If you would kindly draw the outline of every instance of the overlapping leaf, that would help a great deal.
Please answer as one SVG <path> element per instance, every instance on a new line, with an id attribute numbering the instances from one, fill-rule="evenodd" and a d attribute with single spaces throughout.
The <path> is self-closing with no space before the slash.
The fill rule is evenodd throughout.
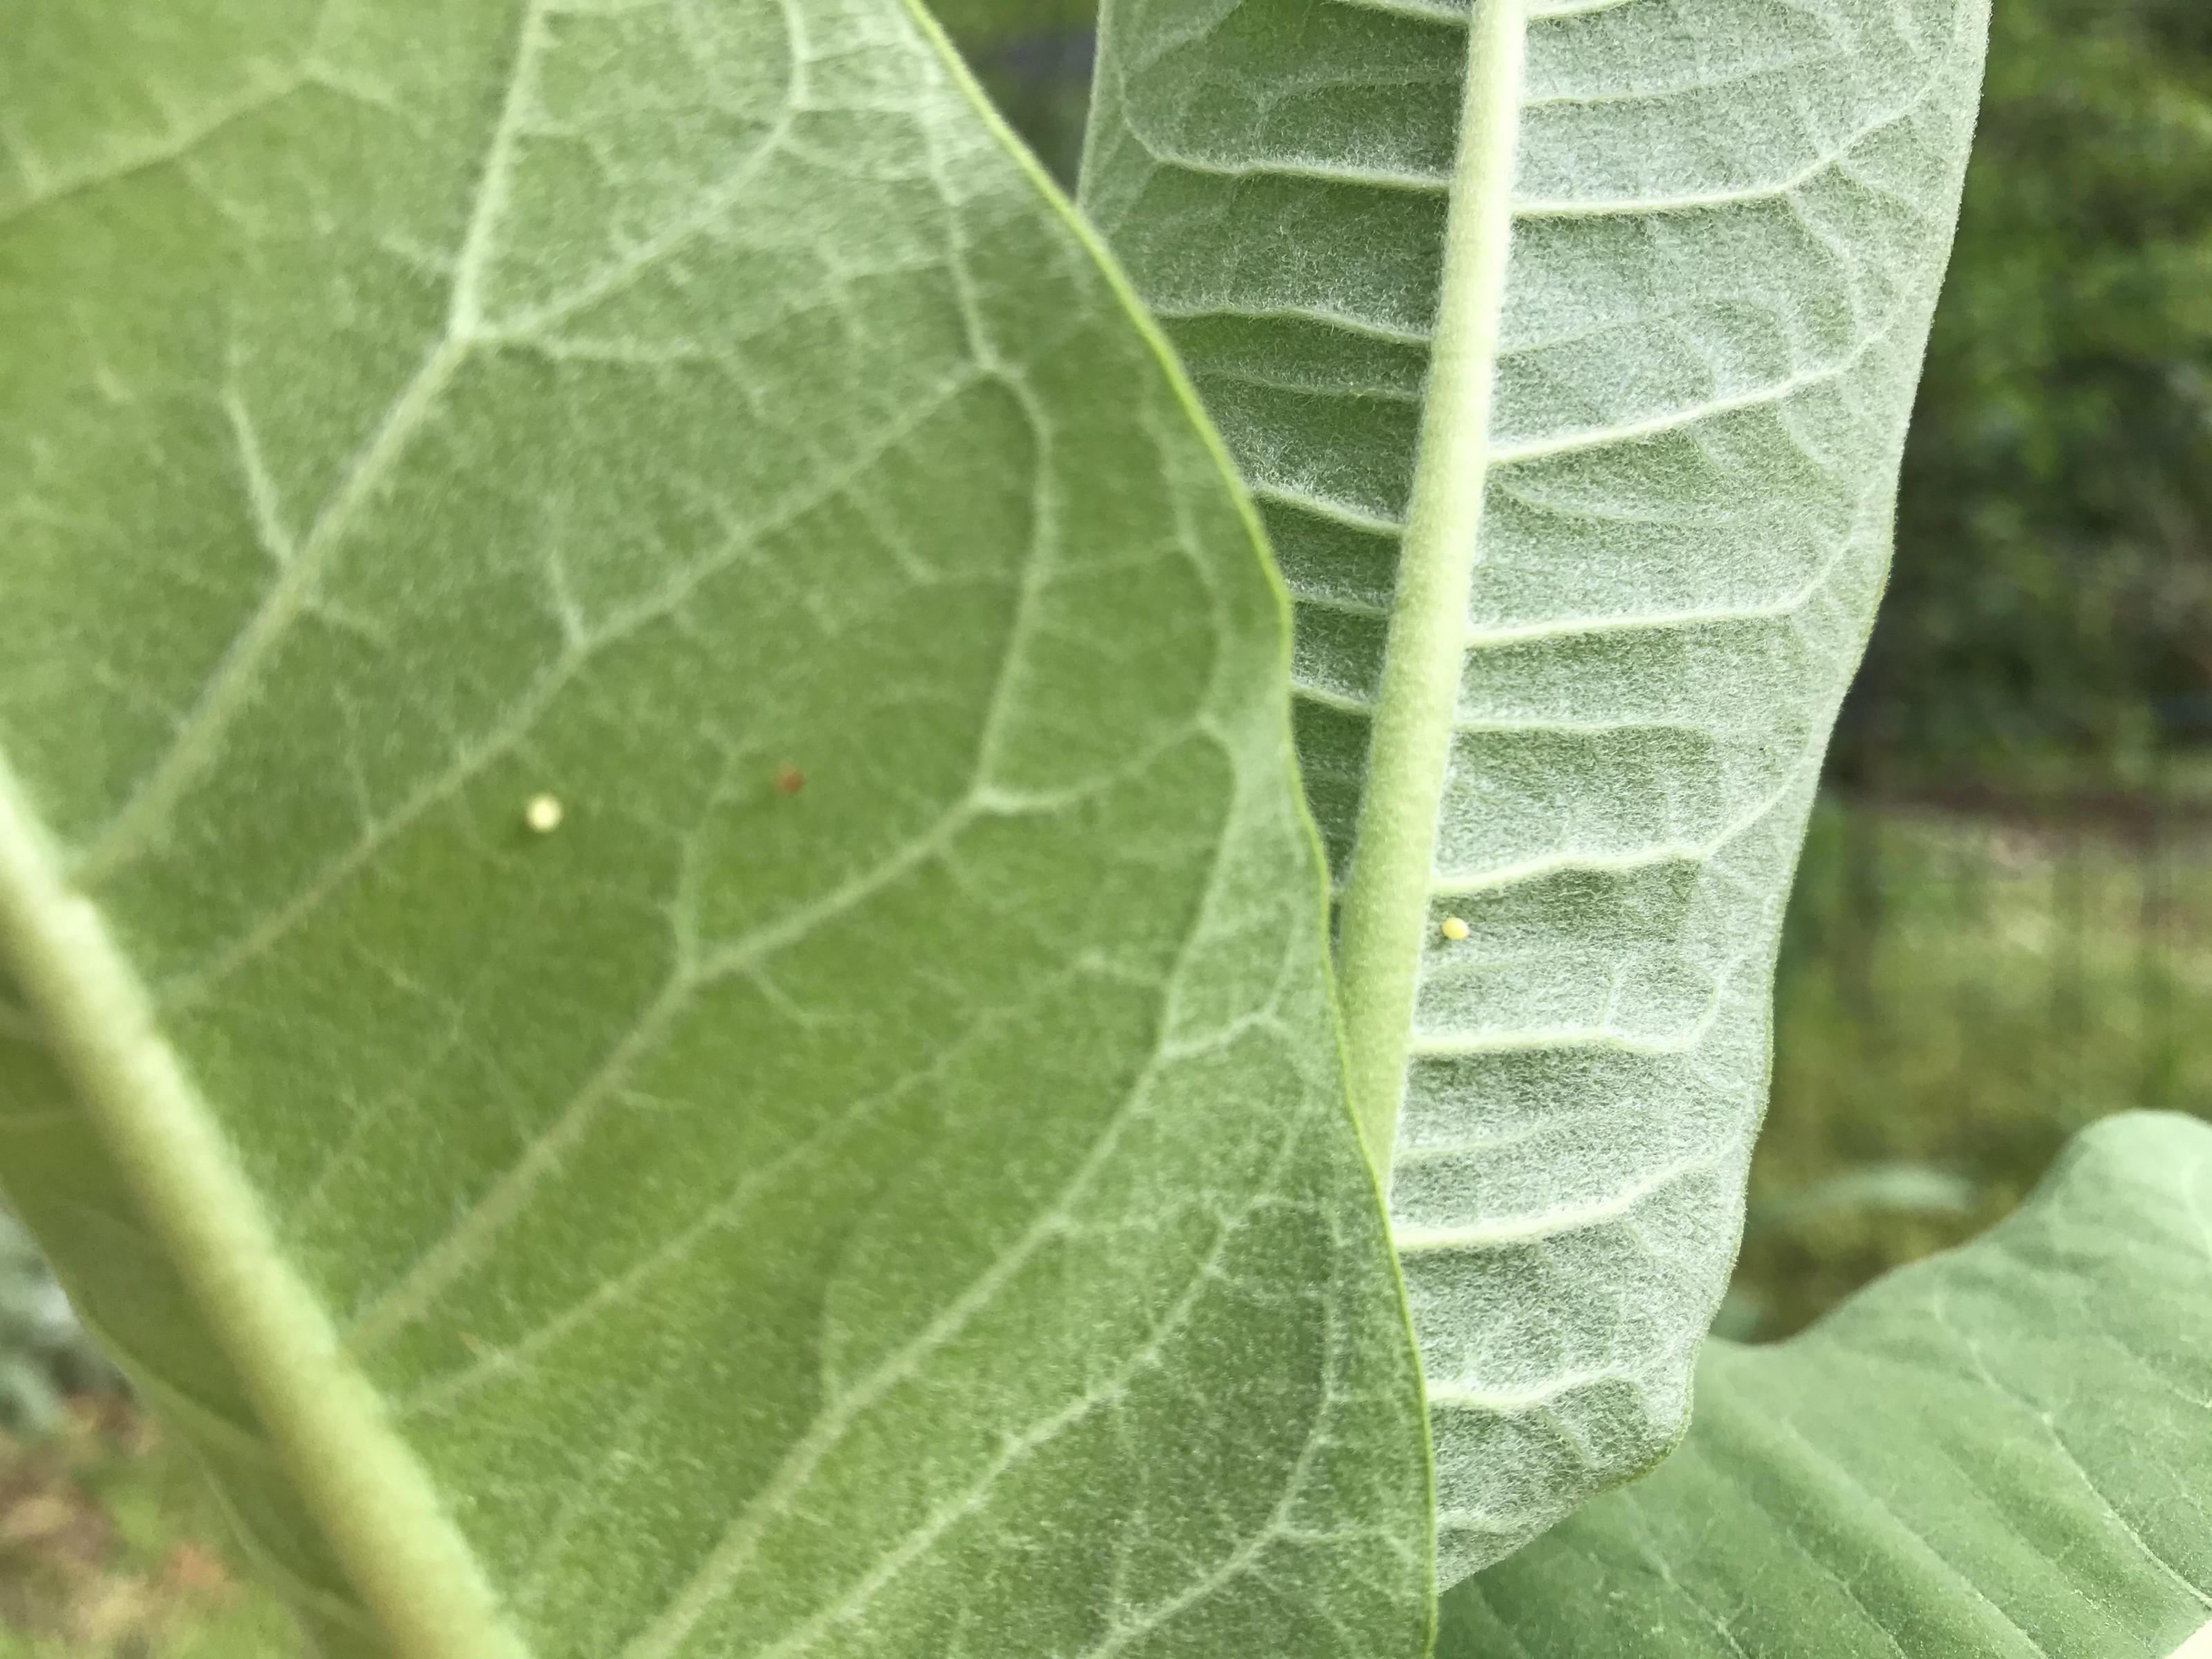
<path id="1" fill-rule="evenodd" d="M 1391 1211 L 1427 1372 L 1447 1571 L 1491 1559 L 1665 1451 L 1684 1424 L 1693 1356 L 1732 1261 L 1749 1146 L 1765 1090 L 1771 971 L 1784 896 L 1827 733 L 1883 585 L 1897 459 L 1951 228 L 1977 92 L 1985 15 L 1978 0 L 1109 0 L 1083 197 L 1176 341 L 1257 496 L 1297 602 L 1298 726 L 1306 785 L 1342 878 L 1339 951 L 1358 1109 L 1377 1153 L 1390 1152 Z"/>
<path id="2" fill-rule="evenodd" d="M 1467 1582 L 1446 1598 L 1440 1659 L 1723 1659 L 1782 1653 L 1809 1659 L 2161 1659 L 2196 1635 L 2192 1656 L 2212 1647 L 2212 1128 L 2196 1120 L 2143 1114 L 2111 1120 L 2085 1133 L 2025 1209 L 1976 1243 L 1883 1279 L 1804 1336 L 1769 1349 L 1714 1343 L 1699 1371 L 1697 1420 L 1684 1447 L 1651 1479 L 1598 1501 L 1516 1558 Z"/>
<path id="3" fill-rule="evenodd" d="M 246 1535 L 331 1653 L 465 1656 L 1374 1656 L 1418 1652 L 1429 1616 L 1425 1468 L 1412 1351 L 1326 1013 L 1321 860 L 1298 815 L 1280 690 L 1287 643 L 1254 535 L 1172 370 L 1070 218 L 992 127 L 923 25 L 882 0 L 520 5 L 211 0 L 183 7 L 18 6 L 0 22 L 0 928 L 25 1006 L 0 1012 L 0 1173 L 105 1336 L 219 1474 Z"/>

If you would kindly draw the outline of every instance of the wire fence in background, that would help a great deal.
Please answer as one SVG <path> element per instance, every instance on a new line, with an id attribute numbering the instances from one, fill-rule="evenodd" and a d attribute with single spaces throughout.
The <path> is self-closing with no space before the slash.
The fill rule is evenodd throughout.
<path id="1" fill-rule="evenodd" d="M 1754 1164 L 1751 1224 L 1723 1331 L 1762 1338 L 1787 1334 L 1878 1273 L 1974 1233 L 2018 1203 L 2075 1130 L 2110 1112 L 2138 1108 L 2212 1115 L 2212 755 L 2169 742 L 2125 777 L 2091 776 L 2063 763 L 2018 782 L 1826 791 L 1816 813 L 1793 899 L 1778 979 L 1773 1101 Z"/>

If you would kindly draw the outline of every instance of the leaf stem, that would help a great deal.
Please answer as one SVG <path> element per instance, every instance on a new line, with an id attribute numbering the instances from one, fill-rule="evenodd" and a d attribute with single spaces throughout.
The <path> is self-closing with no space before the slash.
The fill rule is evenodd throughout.
<path id="1" fill-rule="evenodd" d="M 342 1349 L 323 1305 L 291 1265 L 234 1151 L 158 1025 L 149 999 L 94 905 L 64 883 L 52 839 L 0 755 L 0 952 L 48 1036 L 90 1127 L 195 1298 L 196 1308 L 239 1376 L 286 1470 L 398 1659 L 529 1659 L 469 1544 L 422 1467 L 392 1424 L 387 1404 Z"/>
<path id="2" fill-rule="evenodd" d="M 1370 1158 L 1388 1181 L 1430 900 L 1436 830 L 1452 739 L 1474 565 L 1490 461 L 1489 427 L 1510 233 L 1514 161 L 1521 112 L 1526 0 L 1476 0 L 1437 312 L 1414 478 L 1400 560 L 1352 866 L 1342 910 L 1339 963 L 1350 1058 L 1352 1100 Z"/>

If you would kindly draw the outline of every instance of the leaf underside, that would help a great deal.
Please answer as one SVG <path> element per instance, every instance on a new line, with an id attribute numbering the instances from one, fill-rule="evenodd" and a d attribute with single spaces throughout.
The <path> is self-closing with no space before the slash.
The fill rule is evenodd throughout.
<path id="1" fill-rule="evenodd" d="M 2109 1120 L 2084 1133 L 2024 1209 L 1974 1243 L 1885 1278 L 1803 1336 L 1770 1348 L 1712 1343 L 1699 1370 L 1697 1420 L 1683 1448 L 1651 1479 L 1595 1503 L 1525 1552 L 1447 1595 L 1438 1659 L 1723 1659 L 1775 1653 L 1821 1659 L 2163 1659 L 2212 1616 L 2212 1128 L 2194 1119 L 2141 1113 Z"/>
<path id="2" fill-rule="evenodd" d="M 1505 1553 L 1595 1492 L 1650 1466 L 1682 1431 L 1695 1352 L 1730 1268 L 1767 1068 L 1771 969 L 1786 891 L 1827 735 L 1884 582 L 1898 457 L 1955 212 L 1981 65 L 1984 0 L 1480 0 L 1474 87 L 1465 10 L 1433 0 L 1108 0 L 1083 199 L 1176 343 L 1257 498 L 1296 604 L 1297 720 L 1306 787 L 1341 879 L 1340 938 L 1395 927 L 1407 946 L 1387 967 L 1411 976 L 1388 1030 L 1367 1030 L 1368 963 L 1341 960 L 1354 1065 L 1385 1047 L 1383 1123 L 1397 1112 L 1390 1213 L 1420 1340 L 1437 1462 L 1441 1571 L 1450 1578 Z M 1492 317 L 1457 319 L 1480 352 L 1469 376 L 1430 375 L 1449 240 L 1460 270 L 1505 240 L 1503 298 Z M 1423 446 L 1479 471 L 1479 522 L 1406 534 Z M 1385 683 L 1385 640 L 1462 621 L 1434 607 L 1464 604 L 1464 648 L 1446 645 L 1437 684 Z M 1440 804 L 1417 824 L 1406 870 L 1365 867 L 1362 829 L 1419 809 L 1409 776 Z M 1385 798 L 1364 776 L 1407 688 L 1432 694 L 1436 728 L 1393 749 Z M 1476 198 L 1489 154 L 1459 126 L 1498 117 L 1514 143 L 1510 201 Z M 1401 557 L 1449 560 L 1465 531 L 1473 576 L 1441 597 L 1399 580 Z M 1457 482 L 1441 461 L 1418 477 L 1441 500 Z M 1395 887 L 1404 915 L 1372 915 L 1376 893 Z"/>
<path id="3" fill-rule="evenodd" d="M 217 1476 L 246 1539 L 331 1655 L 467 1656 L 1329 1656 L 1417 1654 L 1431 1614 L 1425 1456 L 1413 1352 L 1327 1010 L 1322 857 L 1296 804 L 1280 599 L 1186 392 L 1071 219 L 982 113 L 924 24 L 880 0 L 501 6 L 211 0 L 188 8 L 15 7 L 0 30 L 0 1176 L 94 1324 Z M 550 834 L 525 824 L 541 792 L 562 809 Z"/>

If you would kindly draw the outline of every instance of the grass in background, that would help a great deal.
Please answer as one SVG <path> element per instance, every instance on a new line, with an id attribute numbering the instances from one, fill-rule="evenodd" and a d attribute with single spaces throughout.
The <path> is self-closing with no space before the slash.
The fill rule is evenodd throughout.
<path id="1" fill-rule="evenodd" d="M 75 1400 L 56 1426 L 32 1438 L 0 1435 L 0 1659 L 296 1659 L 301 1650 L 287 1617 L 258 1584 L 243 1576 L 230 1552 L 226 1527 L 196 1468 L 177 1450 L 162 1443 L 141 1415 L 114 1396 Z"/>
<path id="2" fill-rule="evenodd" d="M 1880 1273 L 1978 1233 L 2021 1200 L 2072 1133 L 2100 1116 L 2139 1105 L 2205 1113 L 2212 1107 L 2212 833 L 2203 803 L 2179 798 L 2154 811 L 2140 793 L 2100 798 L 2077 791 L 1978 803 L 1977 811 L 1826 798 L 1816 813 L 1790 918 L 1778 982 L 1773 1100 L 1754 1162 L 1746 1244 L 1722 1330 L 1766 1340 L 1790 1334 Z"/>

